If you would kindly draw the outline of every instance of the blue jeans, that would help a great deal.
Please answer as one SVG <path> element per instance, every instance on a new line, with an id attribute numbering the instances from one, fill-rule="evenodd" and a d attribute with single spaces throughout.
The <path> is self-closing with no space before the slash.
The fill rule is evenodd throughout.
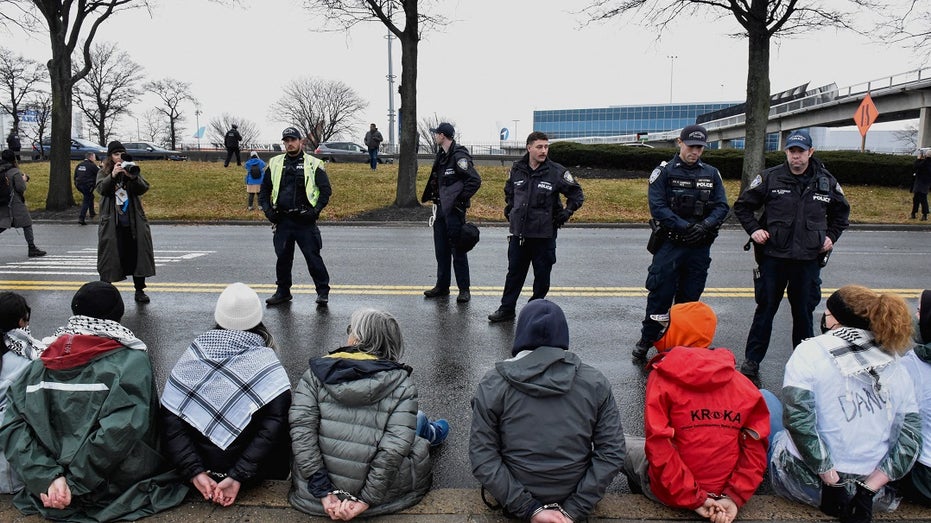
<path id="1" fill-rule="evenodd" d="M 277 224 L 274 234 L 273 243 L 277 257 L 276 268 L 276 277 L 277 291 L 285 294 L 290 292 L 292 284 L 292 277 L 291 273 L 296 244 L 300 249 L 307 263 L 308 270 L 315 284 L 317 295 L 327 295 L 330 289 L 328 272 L 321 256 L 322 240 L 319 229 L 314 223 L 299 223 L 293 219 L 285 217 Z"/>
<path id="2" fill-rule="evenodd" d="M 641 340 L 650 344 L 659 339 L 663 324 L 651 319 L 652 315 L 665 315 L 674 303 L 698 302 L 704 289 L 711 261 L 710 254 L 710 245 L 693 247 L 679 245 L 667 240 L 654 255 L 645 284 L 648 293 L 645 317 L 642 323 Z"/>
<path id="3" fill-rule="evenodd" d="M 374 170 L 376 169 L 377 165 L 378 149 L 368 148 L 369 157 L 369 161 L 371 169 Z"/>
<path id="4" fill-rule="evenodd" d="M 769 445 L 767 449 L 767 464 L 771 461 L 773 451 L 772 442 L 773 437 L 779 432 L 785 429 L 782 420 L 782 415 L 783 407 L 780 401 L 775 394 L 766 389 L 759 389 L 762 395 L 769 411 L 770 417 L 770 430 Z"/>
<path id="5" fill-rule="evenodd" d="M 550 286 L 551 267 L 556 263 L 556 238 L 526 238 L 522 239 L 516 236 L 509 236 L 508 269 L 500 308 L 514 311 L 529 269 L 532 263 L 534 274 L 533 293 L 529 300 L 545 298 Z"/>
<path id="6" fill-rule="evenodd" d="M 436 287 L 449 289 L 451 281 L 451 265 L 455 272 L 458 289 L 463 292 L 470 289 L 470 277 L 467 253 L 458 251 L 454 246 L 459 237 L 464 220 L 464 212 L 454 208 L 448 215 L 444 215 L 439 207 L 433 227 L 434 244 L 437 267 Z"/>
<path id="7" fill-rule="evenodd" d="M 759 266 L 759 276 L 754 278 L 755 296 L 757 305 L 748 335 L 746 347 L 746 359 L 759 363 L 763 360 L 770 344 L 773 319 L 777 312 L 784 294 L 787 294 L 793 318 L 792 341 L 792 348 L 796 347 L 801 341 L 814 335 L 813 326 L 813 313 L 821 299 L 821 289 L 820 266 L 818 260 L 793 260 L 762 256 Z"/>

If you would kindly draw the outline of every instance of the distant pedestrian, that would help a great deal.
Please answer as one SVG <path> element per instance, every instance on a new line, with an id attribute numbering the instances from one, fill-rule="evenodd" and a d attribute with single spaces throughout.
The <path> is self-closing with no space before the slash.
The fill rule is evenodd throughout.
<path id="1" fill-rule="evenodd" d="M 27 257 L 40 257 L 47 253 L 35 245 L 31 216 L 25 202 L 25 193 L 29 179 L 17 166 L 14 154 L 11 150 L 7 149 L 0 152 L 0 232 L 10 228 L 21 228 L 28 247 Z"/>
<path id="2" fill-rule="evenodd" d="M 12 128 L 7 138 L 7 144 L 10 150 L 14 153 L 15 159 L 17 164 L 21 162 L 20 152 L 22 147 L 21 145 L 21 141 L 18 135 L 17 128 Z"/>
<path id="3" fill-rule="evenodd" d="M 920 204 L 922 213 L 921 221 L 927 221 L 929 212 L 928 193 L 931 188 L 931 151 L 923 149 L 918 150 L 918 156 L 914 164 L 914 178 L 912 190 L 913 194 L 913 204 L 910 218 L 915 220 Z"/>
<path id="4" fill-rule="evenodd" d="M 381 144 L 383 140 L 383 135 L 378 131 L 375 123 L 370 123 L 370 129 L 366 134 L 364 138 L 364 142 L 368 150 L 370 158 L 370 166 L 373 171 L 376 170 L 378 153 Z"/>
<path id="5" fill-rule="evenodd" d="M 806 130 L 790 132 L 785 145 L 786 162 L 766 170 L 755 178 L 733 205 L 734 213 L 753 241 L 758 267 L 754 274 L 756 308 L 747 338 L 745 359 L 739 370 L 748 377 L 756 378 L 770 343 L 773 321 L 783 297 L 787 293 L 793 318 L 792 347 L 813 336 L 813 313 L 821 298 L 821 263 L 849 224 L 850 207 L 840 185 L 822 162 L 813 156 L 814 150 L 811 137 Z M 764 213 L 758 218 L 755 212 L 762 208 Z"/>
<path id="6" fill-rule="evenodd" d="M 248 194 L 247 209 L 251 211 L 254 210 L 254 201 L 261 188 L 263 181 L 267 164 L 261 159 L 256 151 L 250 151 L 250 158 L 246 161 L 244 166 L 246 171 L 245 181 L 247 194 Z"/>
<path id="7" fill-rule="evenodd" d="M 147 304 L 151 300 L 144 291 L 147 277 L 155 276 L 154 249 L 149 226 L 140 197 L 148 191 L 150 185 L 142 176 L 139 166 L 132 161 L 120 141 L 111 141 L 107 147 L 107 156 L 98 174 L 96 189 L 101 196 L 100 209 L 101 218 L 98 229 L 98 252 L 97 267 L 101 280 L 107 282 L 121 281 L 131 274 L 135 290 L 134 300 L 138 303 Z"/>
<path id="8" fill-rule="evenodd" d="M 527 153 L 513 165 L 505 185 L 505 204 L 504 214 L 510 225 L 508 256 L 508 268 L 501 304 L 495 312 L 488 316 L 488 320 L 493 323 L 513 320 L 518 299 L 531 264 L 534 271 L 533 292 L 529 300 L 545 298 L 549 289 L 552 266 L 556 263 L 556 233 L 584 203 L 584 197 L 582 189 L 577 181 L 564 166 L 554 162 L 548 158 L 549 139 L 545 133 L 534 131 L 527 138 Z M 565 196 L 566 200 L 564 206 L 560 196 Z"/>
<path id="9" fill-rule="evenodd" d="M 233 155 L 235 154 L 237 166 L 241 166 L 240 149 L 240 143 L 242 137 L 238 130 L 238 126 L 235 124 L 231 124 L 231 129 L 226 132 L 224 139 L 224 144 L 227 151 L 227 155 L 224 163 L 224 167 L 228 167 Z"/>
<path id="10" fill-rule="evenodd" d="M 82 195 L 83 199 L 78 222 L 81 225 L 86 225 L 85 219 L 88 214 L 93 219 L 96 215 L 94 209 L 94 190 L 99 169 L 96 161 L 96 157 L 95 153 L 91 152 L 85 155 L 85 160 L 78 164 L 74 173 L 74 182 L 75 186 Z"/>
<path id="11" fill-rule="evenodd" d="M 321 256 L 322 238 L 316 223 L 322 211 L 329 202 L 332 190 L 322 161 L 304 152 L 300 132 L 294 127 L 287 127 L 282 133 L 282 140 L 287 153 L 272 157 L 266 170 L 259 196 L 259 205 L 273 226 L 273 244 L 277 258 L 276 267 L 276 292 L 266 300 L 267 305 L 272 306 L 288 302 L 293 298 L 290 289 L 292 285 L 292 269 L 295 245 L 301 249 L 317 291 L 316 303 L 322 307 L 327 306 L 330 288 L 328 271 Z"/>
<path id="12" fill-rule="evenodd" d="M 474 166 L 471 156 L 466 148 L 456 143 L 454 139 L 455 132 L 453 125 L 443 122 L 434 129 L 430 129 L 438 146 L 438 151 L 428 181 L 421 199 L 423 202 L 432 201 L 434 205 L 434 217 L 433 222 L 435 255 L 437 262 L 437 274 L 435 286 L 423 293 L 428 298 L 432 298 L 449 295 L 451 276 L 451 263 L 455 270 L 458 289 L 457 302 L 464 303 L 470 301 L 470 278 L 467 254 L 459 249 L 458 243 L 471 197 L 477 192 L 481 184 L 481 179 Z"/>

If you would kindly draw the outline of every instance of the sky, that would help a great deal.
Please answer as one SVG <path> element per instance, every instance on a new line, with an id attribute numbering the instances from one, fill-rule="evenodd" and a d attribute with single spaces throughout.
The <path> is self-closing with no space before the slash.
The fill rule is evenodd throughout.
<path id="1" fill-rule="evenodd" d="M 456 125 L 459 143 L 486 144 L 497 142 L 500 128 L 508 127 L 512 136 L 524 137 L 531 131 L 533 110 L 717 101 L 744 101 L 746 89 L 747 40 L 726 36 L 739 28 L 733 17 L 678 19 L 661 34 L 623 19 L 587 25 L 576 11 L 586 2 L 547 0 L 440 0 L 424 3 L 449 22 L 426 32 L 419 49 L 418 115 L 446 117 Z M 104 22 L 95 41 L 115 42 L 144 68 L 147 79 L 172 78 L 190 83 L 201 105 L 200 126 L 225 112 L 252 121 L 260 128 L 260 141 L 277 142 L 287 122 L 279 121 L 268 111 L 290 81 L 306 75 L 345 82 L 370 104 L 360 115 L 355 134 L 341 138 L 360 142 L 371 121 L 388 137 L 387 30 L 379 23 L 362 23 L 349 31 L 330 25 L 294 0 L 241 0 L 238 6 L 221 5 L 201 0 L 155 0 L 153 9 L 123 12 Z M 826 29 L 774 43 L 771 52 L 771 83 L 774 93 L 808 82 L 811 88 L 835 82 L 839 88 L 931 66 L 931 59 L 908 50 L 870 42 L 865 38 Z M 51 56 L 46 34 L 0 31 L 1 45 L 43 63 Z M 188 120 L 182 138 L 192 144 L 196 125 L 193 105 L 186 110 Z M 124 117 L 120 126 L 124 140 L 135 136 L 136 121 Z M 137 102 L 137 115 L 158 104 L 151 94 Z M 400 80 L 400 43 L 394 41 L 394 73 Z"/>

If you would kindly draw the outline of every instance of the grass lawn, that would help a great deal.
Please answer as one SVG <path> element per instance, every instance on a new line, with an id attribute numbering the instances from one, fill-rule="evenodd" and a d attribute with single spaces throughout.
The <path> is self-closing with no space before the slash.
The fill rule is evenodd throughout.
<path id="1" fill-rule="evenodd" d="M 220 162 L 198 162 L 140 161 L 143 175 L 150 183 L 151 189 L 143 198 L 145 210 L 150 220 L 225 220 L 264 221 L 263 213 L 246 210 L 245 170 L 240 167 L 223 168 Z M 327 171 L 333 187 L 333 195 L 321 218 L 328 221 L 349 219 L 368 211 L 392 205 L 396 190 L 397 164 L 380 165 L 374 174 L 366 164 L 341 164 L 327 164 Z M 586 179 L 577 175 L 586 195 L 585 205 L 572 219 L 577 222 L 608 223 L 645 223 L 649 217 L 646 199 L 648 183 L 646 179 Z M 908 215 L 911 209 L 911 195 L 906 189 L 845 185 L 844 190 L 851 203 L 851 223 L 909 223 Z M 483 180 L 482 188 L 473 200 L 469 213 L 470 219 L 481 221 L 503 221 L 503 189 L 509 167 L 483 167 L 478 168 Z M 48 186 L 48 162 L 24 163 L 21 167 L 31 178 L 26 198 L 31 210 L 43 210 Z M 422 161 L 418 176 L 417 193 L 418 199 L 429 174 L 430 164 Z M 728 179 L 725 183 L 729 202 L 737 198 L 739 183 Z M 75 201 L 80 203 L 80 194 L 74 190 Z"/>

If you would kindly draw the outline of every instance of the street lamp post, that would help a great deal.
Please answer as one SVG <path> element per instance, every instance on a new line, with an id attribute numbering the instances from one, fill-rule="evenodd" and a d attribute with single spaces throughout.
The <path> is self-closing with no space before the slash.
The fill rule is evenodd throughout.
<path id="1" fill-rule="evenodd" d="M 675 55 L 666 55 L 670 60 L 670 91 L 669 102 L 672 103 L 673 97 L 673 82 L 674 62 L 678 57 Z"/>
<path id="2" fill-rule="evenodd" d="M 520 140 L 519 140 L 517 127 L 520 120 L 519 119 L 515 119 L 513 120 L 512 120 L 514 124 L 514 140 L 518 142 L 518 144 Z"/>
<path id="3" fill-rule="evenodd" d="M 197 147 L 198 151 L 202 150 L 201 149 L 200 137 L 201 135 L 199 121 L 199 117 L 201 113 L 200 105 L 196 103 L 195 108 L 196 125 Z"/>

